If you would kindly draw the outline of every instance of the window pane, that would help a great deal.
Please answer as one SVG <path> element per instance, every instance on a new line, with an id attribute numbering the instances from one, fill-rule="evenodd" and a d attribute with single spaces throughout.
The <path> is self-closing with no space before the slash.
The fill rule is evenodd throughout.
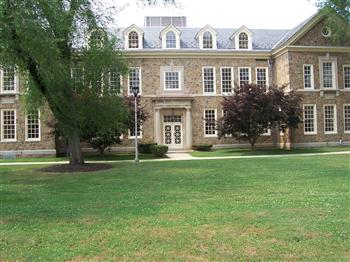
<path id="1" fill-rule="evenodd" d="M 204 83 L 204 92 L 207 93 L 214 93 L 214 68 L 209 67 L 207 68 L 203 68 L 203 72 L 204 76 L 203 75 Z"/>
<path id="2" fill-rule="evenodd" d="M 13 66 L 6 66 L 2 68 L 3 70 L 3 91 L 6 92 L 11 92 L 15 91 L 15 67 Z"/>
<path id="3" fill-rule="evenodd" d="M 213 41 L 212 34 L 209 32 L 205 32 L 203 35 L 203 48 L 209 49 L 213 48 Z"/>
<path id="4" fill-rule="evenodd" d="M 344 129 L 346 132 L 350 132 L 350 105 L 344 105 Z"/>
<path id="5" fill-rule="evenodd" d="M 216 135 L 216 121 L 215 110 L 205 110 L 205 135 Z"/>
<path id="6" fill-rule="evenodd" d="M 307 105 L 309 106 L 304 106 L 304 132 L 307 133 L 314 133 L 315 131 L 315 106 L 313 105 Z"/>
<path id="7" fill-rule="evenodd" d="M 133 31 L 129 33 L 129 48 L 139 48 L 139 37 L 137 32 Z"/>
<path id="8" fill-rule="evenodd" d="M 165 89 L 173 90 L 176 89 L 180 89 L 179 78 L 179 72 L 165 72 Z"/>
<path id="9" fill-rule="evenodd" d="M 325 132 L 335 132 L 335 106 L 333 105 L 326 105 L 324 108 L 324 124 Z"/>
<path id="10" fill-rule="evenodd" d="M 250 80 L 249 75 L 249 68 L 241 68 L 239 69 L 240 71 L 240 86 L 242 86 L 248 84 L 249 84 Z"/>
<path id="11" fill-rule="evenodd" d="M 257 77 L 256 75 L 257 79 L 257 85 L 264 86 L 268 85 L 267 84 L 266 68 L 257 68 Z"/>
<path id="12" fill-rule="evenodd" d="M 344 66 L 344 88 L 350 88 L 350 66 Z"/>
<path id="13" fill-rule="evenodd" d="M 132 90 L 135 88 L 139 90 L 140 92 L 140 69 L 138 68 L 131 68 L 129 74 L 129 93 L 132 94 Z"/>
<path id="14" fill-rule="evenodd" d="M 40 139 L 40 127 L 39 112 L 37 111 L 32 111 L 27 113 L 27 119 L 26 123 L 27 127 L 27 139 Z"/>
<path id="15" fill-rule="evenodd" d="M 234 90 L 232 90 L 233 83 L 233 79 L 232 68 L 222 68 L 221 71 L 221 77 L 222 93 L 230 93 Z"/>
<path id="16" fill-rule="evenodd" d="M 322 67 L 323 73 L 323 87 L 326 88 L 333 88 L 333 70 L 332 63 L 330 62 L 324 62 L 323 65 L 323 69 Z"/>
<path id="17" fill-rule="evenodd" d="M 121 77 L 117 71 L 112 70 L 109 74 L 109 85 L 110 91 L 117 93 L 120 93 L 121 89 Z"/>
<path id="18" fill-rule="evenodd" d="M 243 32 L 244 33 L 240 33 L 239 36 L 239 49 L 248 49 L 248 36 L 247 34 Z"/>
<path id="19" fill-rule="evenodd" d="M 312 67 L 309 65 L 305 65 L 304 68 L 304 88 L 312 88 Z"/>
<path id="20" fill-rule="evenodd" d="M 3 140 L 15 140 L 16 138 L 16 127 L 15 110 L 3 110 L 2 113 L 2 130 Z"/>
<path id="21" fill-rule="evenodd" d="M 166 35 L 166 48 L 176 48 L 176 36 L 174 32 L 173 31 L 169 31 Z"/>

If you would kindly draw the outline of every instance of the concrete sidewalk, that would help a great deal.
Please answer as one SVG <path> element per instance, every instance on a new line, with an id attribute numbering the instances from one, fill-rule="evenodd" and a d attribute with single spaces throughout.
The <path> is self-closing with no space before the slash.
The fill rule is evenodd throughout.
<path id="1" fill-rule="evenodd" d="M 320 156 L 335 155 L 350 155 L 350 151 L 342 151 L 340 152 L 336 152 L 314 153 L 287 154 L 271 155 L 262 155 L 240 156 L 232 156 L 210 157 L 194 157 L 186 153 L 169 153 L 168 158 L 156 159 L 152 159 L 140 160 L 140 162 L 152 162 L 171 161 L 175 161 L 182 160 L 180 161 L 189 160 L 205 160 L 228 159 L 244 159 L 267 158 L 277 158 L 300 157 Z M 29 165 L 45 165 L 62 164 L 66 164 L 70 162 L 66 161 L 58 161 L 56 162 L 18 162 L 0 163 L 0 167 L 3 166 Z M 100 160 L 102 161 L 86 161 L 86 163 L 109 163 L 130 162 L 134 162 L 134 160 L 104 160 L 106 161 Z M 350 162 L 350 156 L 349 159 Z"/>

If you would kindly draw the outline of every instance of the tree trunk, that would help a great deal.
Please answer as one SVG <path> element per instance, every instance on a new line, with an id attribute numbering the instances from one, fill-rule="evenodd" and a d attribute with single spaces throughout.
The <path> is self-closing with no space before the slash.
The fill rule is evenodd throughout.
<path id="1" fill-rule="evenodd" d="M 80 145 L 80 139 L 78 130 L 74 130 L 72 134 L 69 139 L 70 160 L 70 165 L 80 165 L 84 164 L 84 161 Z"/>

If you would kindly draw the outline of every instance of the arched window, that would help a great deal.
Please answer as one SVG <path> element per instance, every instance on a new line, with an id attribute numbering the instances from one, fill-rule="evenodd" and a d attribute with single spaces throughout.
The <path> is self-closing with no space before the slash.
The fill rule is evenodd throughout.
<path id="1" fill-rule="evenodd" d="M 129 48 L 139 48 L 139 36 L 137 32 L 133 31 L 131 31 L 128 36 L 128 42 Z"/>
<path id="2" fill-rule="evenodd" d="M 244 32 L 243 32 L 239 34 L 239 49 L 248 49 L 248 35 Z"/>
<path id="3" fill-rule="evenodd" d="M 212 49 L 213 47 L 213 38 L 211 33 L 207 31 L 207 33 L 206 31 L 203 35 L 203 48 Z"/>
<path id="4" fill-rule="evenodd" d="M 174 32 L 172 31 L 170 31 L 166 33 L 166 48 L 176 48 L 176 36 Z"/>

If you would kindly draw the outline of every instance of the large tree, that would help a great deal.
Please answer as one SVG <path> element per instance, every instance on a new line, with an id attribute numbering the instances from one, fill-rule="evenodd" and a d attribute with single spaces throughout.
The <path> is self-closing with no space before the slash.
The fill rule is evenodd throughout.
<path id="1" fill-rule="evenodd" d="M 325 17 L 325 23 L 330 27 L 332 32 L 331 37 L 332 42 L 337 45 L 344 46 L 345 44 L 349 46 L 350 40 L 350 0 L 316 0 L 316 5 L 320 10 L 320 11 Z"/>
<path id="2" fill-rule="evenodd" d="M 87 133 L 118 128 L 128 115 L 128 108 L 124 106 L 121 98 L 113 92 L 108 92 L 110 85 L 108 78 L 112 70 L 113 74 L 122 75 L 127 73 L 127 63 L 117 48 L 118 40 L 112 35 L 108 33 L 107 24 L 111 23 L 111 16 L 103 7 L 102 0 L 0 0 L 0 64 L 15 64 L 20 74 L 27 76 L 27 95 L 30 101 L 42 101 L 46 103 L 53 114 L 60 131 L 68 141 L 70 153 L 70 164 L 84 164 L 80 146 L 80 139 Z M 148 4 L 153 4 L 159 1 L 144 1 Z M 159 2 L 170 2 L 165 0 Z"/>
<path id="3" fill-rule="evenodd" d="M 249 141 L 253 150 L 258 138 L 269 129 L 276 128 L 283 130 L 287 128 L 295 128 L 301 121 L 300 96 L 293 92 L 285 92 L 282 87 L 279 88 L 271 86 L 268 89 L 264 86 L 250 84 L 236 87 L 233 94 L 224 98 L 222 104 L 224 115 L 218 124 L 219 138 L 229 134 L 236 139 Z"/>

